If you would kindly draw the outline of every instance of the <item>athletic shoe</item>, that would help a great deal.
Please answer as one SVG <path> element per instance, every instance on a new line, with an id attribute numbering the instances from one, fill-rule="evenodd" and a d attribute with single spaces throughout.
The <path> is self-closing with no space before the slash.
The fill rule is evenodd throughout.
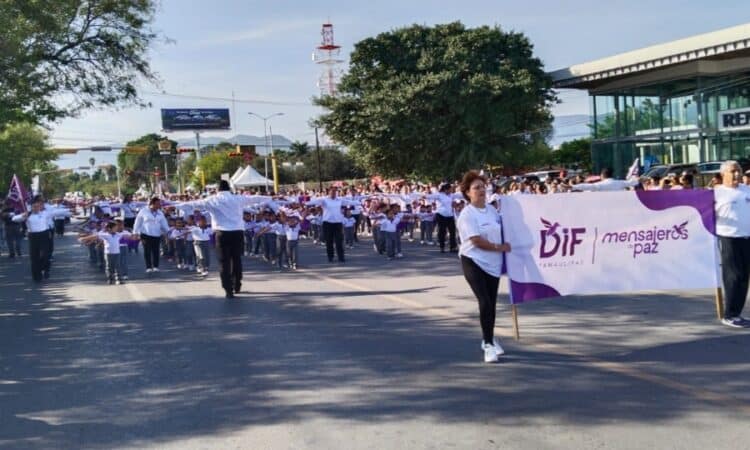
<path id="1" fill-rule="evenodd" d="M 497 351 L 496 351 L 494 346 L 488 345 L 486 345 L 484 349 L 484 362 L 487 363 L 497 363 L 498 361 L 498 356 Z"/>
<path id="2" fill-rule="evenodd" d="M 128 280 L 130 278 L 126 275 L 125 275 L 121 278 L 124 280 Z"/>
<path id="3" fill-rule="evenodd" d="M 160 269 L 157 267 L 155 267 L 151 270 L 154 272 L 160 272 Z"/>
<path id="4" fill-rule="evenodd" d="M 119 280 L 118 280 L 114 283 L 117 285 L 121 285 L 123 283 Z"/>
<path id="5" fill-rule="evenodd" d="M 409 238 L 408 241 L 408 242 L 412 242 L 415 240 L 413 238 Z"/>
<path id="6" fill-rule="evenodd" d="M 153 269 L 149 268 L 147 268 L 146 271 L 146 273 L 152 273 L 153 271 Z"/>
<path id="7" fill-rule="evenodd" d="M 183 268 L 182 264 L 177 264 L 177 269 L 181 270 Z"/>
<path id="8" fill-rule="evenodd" d="M 398 253 L 397 255 L 396 253 L 396 258 L 400 259 L 404 257 L 402 253 Z"/>
<path id="9" fill-rule="evenodd" d="M 203 270 L 205 271 L 201 272 L 201 276 L 206 276 L 208 275 L 208 271 L 207 270 Z"/>
<path id="10" fill-rule="evenodd" d="M 735 328 L 750 328 L 750 321 L 739 316 L 732 318 L 725 318 L 721 320 L 724 325 Z"/>
<path id="11" fill-rule="evenodd" d="M 497 338 L 493 338 L 493 347 L 494 347 L 497 354 L 498 355 L 502 355 L 505 353 L 503 348 L 501 346 Z M 487 345 L 482 339 L 481 345 L 481 349 L 484 350 Z"/>
<path id="12" fill-rule="evenodd" d="M 421 240 L 423 241 L 420 241 L 420 245 L 425 245 L 425 241 Z"/>

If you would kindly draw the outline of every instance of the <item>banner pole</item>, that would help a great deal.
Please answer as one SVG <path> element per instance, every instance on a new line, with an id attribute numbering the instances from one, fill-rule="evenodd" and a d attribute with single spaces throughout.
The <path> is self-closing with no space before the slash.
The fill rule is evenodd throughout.
<path id="1" fill-rule="evenodd" d="M 515 340 L 518 341 L 520 340 L 520 332 L 519 328 L 518 319 L 517 307 L 515 304 L 511 305 L 511 312 L 513 328 L 513 335 Z"/>
<path id="2" fill-rule="evenodd" d="M 715 238 L 714 253 L 715 251 L 716 270 L 715 274 L 716 278 L 715 299 L 715 303 L 717 315 L 719 320 L 723 319 L 724 315 L 724 306 L 723 297 L 722 282 L 721 269 L 722 271 L 720 260 L 719 242 L 718 238 Z"/>
<path id="3" fill-rule="evenodd" d="M 717 316 L 719 320 L 723 319 L 724 315 L 723 293 L 721 287 L 717 287 L 715 290 L 715 300 Z"/>

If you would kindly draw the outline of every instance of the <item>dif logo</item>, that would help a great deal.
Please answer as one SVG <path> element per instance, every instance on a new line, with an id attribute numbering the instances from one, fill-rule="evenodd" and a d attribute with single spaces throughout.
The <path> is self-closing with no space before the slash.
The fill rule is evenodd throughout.
<path id="1" fill-rule="evenodd" d="M 543 259 L 556 256 L 561 252 L 561 257 L 575 256 L 575 248 L 583 242 L 581 236 L 586 233 L 586 227 L 562 228 L 558 222 L 552 223 L 540 217 L 540 219 L 545 228 L 540 231 L 541 244 L 540 249 L 540 258 Z"/>

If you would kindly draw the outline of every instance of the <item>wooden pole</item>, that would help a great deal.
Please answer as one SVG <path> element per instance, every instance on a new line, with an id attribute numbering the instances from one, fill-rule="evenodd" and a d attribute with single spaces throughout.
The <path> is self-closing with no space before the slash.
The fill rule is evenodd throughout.
<path id="1" fill-rule="evenodd" d="M 511 313 L 512 317 L 513 331 L 514 339 L 517 341 L 521 340 L 520 339 L 520 332 L 519 328 L 518 319 L 517 307 L 514 303 L 514 305 L 511 305 Z"/>
<path id="2" fill-rule="evenodd" d="M 719 320 L 723 319 L 724 315 L 724 311 L 723 294 L 721 286 L 715 289 L 715 299 L 716 309 L 717 315 Z"/>

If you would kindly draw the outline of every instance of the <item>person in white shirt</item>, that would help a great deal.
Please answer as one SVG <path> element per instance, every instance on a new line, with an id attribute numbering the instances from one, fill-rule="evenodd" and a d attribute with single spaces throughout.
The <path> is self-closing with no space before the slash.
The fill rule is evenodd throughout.
<path id="1" fill-rule="evenodd" d="M 728 326 L 736 328 L 750 328 L 750 322 L 741 315 L 745 304 L 750 282 L 750 187 L 740 183 L 742 172 L 740 165 L 735 161 L 724 161 L 719 168 L 723 183 L 714 187 L 716 223 L 716 232 L 718 236 L 721 261 L 721 270 L 724 289 L 725 309 L 722 323 Z"/>
<path id="2" fill-rule="evenodd" d="M 120 252 L 121 250 L 120 241 L 122 237 L 130 237 L 131 233 L 127 231 L 117 232 L 117 225 L 114 221 L 106 224 L 106 231 L 101 231 L 88 237 L 81 238 L 80 242 L 87 243 L 98 240 L 102 242 L 104 247 L 105 265 L 105 272 L 107 276 L 107 280 L 109 284 L 119 284 L 123 283 L 123 275 L 120 269 Z"/>
<path id="3" fill-rule="evenodd" d="M 37 196 L 32 202 L 31 211 L 20 214 L 14 215 L 11 220 L 15 223 L 26 223 L 29 243 L 29 254 L 31 265 L 32 279 L 37 283 L 50 277 L 50 260 L 49 256 L 50 246 L 50 239 L 49 225 L 52 218 L 48 211 L 44 211 L 44 201 L 41 196 Z"/>
<path id="4" fill-rule="evenodd" d="M 627 180 L 621 180 L 613 179 L 612 176 L 613 172 L 611 168 L 607 167 L 601 170 L 600 174 L 601 180 L 595 183 L 580 183 L 572 186 L 572 191 L 621 191 L 629 188 L 638 186 L 640 183 L 639 177 L 632 177 Z"/>
<path id="5" fill-rule="evenodd" d="M 452 193 L 452 186 L 448 183 L 444 183 L 440 188 L 438 193 L 425 195 L 425 199 L 437 201 L 438 205 L 435 218 L 438 228 L 438 242 L 441 253 L 445 253 L 446 233 L 449 235 L 449 249 L 452 253 L 457 251 L 456 232 L 456 228 L 454 214 L 454 201 L 463 197 L 458 193 Z"/>
<path id="6" fill-rule="evenodd" d="M 212 218 L 212 226 L 216 239 L 216 254 L 220 268 L 220 277 L 222 286 L 228 299 L 234 298 L 234 293 L 239 293 L 241 289 L 244 230 L 243 212 L 245 207 L 264 202 L 271 202 L 272 198 L 267 196 L 254 196 L 236 195 L 231 192 L 229 182 L 225 180 L 220 180 L 217 193 L 205 199 L 182 203 L 178 206 L 182 209 L 188 207 L 204 209 L 210 213 Z"/>
<path id="7" fill-rule="evenodd" d="M 169 227 L 166 218 L 161 210 L 161 200 L 157 197 L 153 197 L 149 202 L 148 207 L 141 209 L 136 217 L 134 224 L 133 233 L 142 242 L 147 273 L 159 272 L 159 249 L 163 235 L 169 232 Z"/>
<path id="8" fill-rule="evenodd" d="M 464 276 L 478 300 L 481 326 L 483 335 L 482 346 L 484 353 L 484 361 L 490 363 L 498 361 L 498 356 L 505 353 L 494 335 L 496 303 L 503 258 L 501 253 L 510 251 L 510 245 L 503 242 L 502 228 L 499 222 L 497 209 L 486 203 L 486 179 L 475 171 L 470 171 L 462 178 L 461 191 L 464 197 L 470 202 L 461 213 L 458 220 L 458 229 L 461 240 L 461 246 L 459 252 Z"/>
<path id="9" fill-rule="evenodd" d="M 323 211 L 322 218 L 322 232 L 326 245 L 326 249 L 329 262 L 334 262 L 334 242 L 337 257 L 339 262 L 345 262 L 343 239 L 343 224 L 344 218 L 342 212 L 342 206 L 354 206 L 360 203 L 358 201 L 345 199 L 337 197 L 338 187 L 329 187 L 329 196 L 322 198 L 314 199 L 307 203 L 308 206 L 321 206 Z"/>
<path id="10" fill-rule="evenodd" d="M 208 270 L 210 263 L 210 256 L 209 252 L 210 248 L 210 238 L 213 233 L 212 229 L 208 227 L 206 217 L 204 216 L 199 216 L 197 220 L 197 225 L 189 228 L 190 230 L 194 248 L 194 252 L 196 256 L 196 269 L 199 275 L 204 276 L 208 275 Z"/>
<path id="11" fill-rule="evenodd" d="M 298 242 L 300 230 L 300 216 L 295 213 L 287 217 L 287 223 L 284 229 L 286 237 L 287 252 L 289 259 L 289 265 L 291 269 L 295 270 L 297 269 L 298 255 Z"/>
<path id="12" fill-rule="evenodd" d="M 354 249 L 355 235 L 355 231 L 357 220 L 353 215 L 351 209 L 346 208 L 344 214 L 344 219 L 343 223 L 344 231 L 344 242 L 346 246 L 350 249 Z"/>
<path id="13" fill-rule="evenodd" d="M 120 206 L 120 210 L 121 218 L 123 219 L 125 228 L 132 229 L 134 226 L 136 215 L 137 213 L 136 208 L 132 201 L 132 196 L 128 194 L 124 196 L 123 200 Z"/>
<path id="14" fill-rule="evenodd" d="M 380 233 L 382 233 L 385 242 L 386 254 L 389 260 L 393 260 L 396 256 L 398 235 L 397 230 L 397 225 L 401 222 L 403 215 L 401 214 L 396 214 L 395 208 L 389 208 L 386 213 L 384 218 L 380 219 Z"/>

